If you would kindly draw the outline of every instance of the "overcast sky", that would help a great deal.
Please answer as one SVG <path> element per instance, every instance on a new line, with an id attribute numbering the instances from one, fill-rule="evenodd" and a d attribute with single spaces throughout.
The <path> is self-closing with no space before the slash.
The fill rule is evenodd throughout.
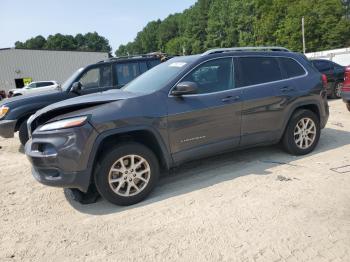
<path id="1" fill-rule="evenodd" d="M 42 35 L 46 37 L 51 34 L 59 33 L 68 34 L 86 33 L 95 31 L 104 36 L 110 41 L 110 44 L 114 51 L 120 44 L 124 44 L 134 39 L 137 33 L 151 20 L 162 19 L 175 12 L 180 12 L 194 4 L 197 0 L 0 0 L 0 48 L 13 47 L 16 41 L 24 41 L 33 36 Z"/>

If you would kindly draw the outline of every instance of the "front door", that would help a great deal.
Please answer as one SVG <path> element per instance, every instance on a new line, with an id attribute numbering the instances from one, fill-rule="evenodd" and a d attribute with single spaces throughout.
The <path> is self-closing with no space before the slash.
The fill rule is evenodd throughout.
<path id="1" fill-rule="evenodd" d="M 233 58 L 218 58 L 220 59 L 211 60 L 202 64 L 193 70 L 180 81 L 183 82 L 189 81 L 194 82 L 198 85 L 198 93 L 193 95 L 185 95 L 181 97 L 168 96 L 168 124 L 169 138 L 171 150 L 175 163 L 179 163 L 223 151 L 231 149 L 239 145 L 240 138 L 241 118 L 241 110 L 240 91 L 235 88 Z"/>

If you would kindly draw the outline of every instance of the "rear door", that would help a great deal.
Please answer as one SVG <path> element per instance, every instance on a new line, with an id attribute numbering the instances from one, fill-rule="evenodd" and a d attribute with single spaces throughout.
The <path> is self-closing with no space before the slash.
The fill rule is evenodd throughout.
<path id="1" fill-rule="evenodd" d="M 168 100 L 168 128 L 170 145 L 174 160 L 177 163 L 192 159 L 214 154 L 218 152 L 233 148 L 239 145 L 240 135 L 241 109 L 240 90 L 235 89 L 235 84 L 233 70 L 233 59 L 229 57 L 216 59 L 203 63 L 193 70 L 180 81 L 183 82 L 187 81 L 194 82 L 198 85 L 198 94 L 188 95 L 177 97 L 169 95 Z"/>
<path id="2" fill-rule="evenodd" d="M 279 135 L 283 126 L 284 120 L 284 110 L 296 92 L 294 80 L 284 80 L 283 72 L 281 68 L 280 63 L 277 57 L 265 56 L 250 56 L 248 57 L 242 57 L 238 58 L 238 86 L 242 91 L 243 106 L 242 107 L 242 130 L 241 145 L 244 146 L 274 141 Z"/>

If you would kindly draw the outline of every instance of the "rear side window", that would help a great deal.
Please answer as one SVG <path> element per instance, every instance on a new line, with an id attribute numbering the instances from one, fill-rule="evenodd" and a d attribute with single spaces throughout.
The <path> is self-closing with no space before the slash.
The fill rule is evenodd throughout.
<path id="1" fill-rule="evenodd" d="M 277 81 L 282 79 L 282 74 L 277 59 L 272 57 L 240 57 L 239 60 L 239 86 L 247 86 L 260 84 L 270 82 Z"/>
<path id="2" fill-rule="evenodd" d="M 115 65 L 114 68 L 117 78 L 117 86 L 124 86 L 135 78 L 140 75 L 140 73 L 139 64 L 136 62 L 132 63 L 120 63 Z"/>
<path id="3" fill-rule="evenodd" d="M 305 71 L 300 64 L 293 59 L 289 58 L 280 58 L 281 63 L 287 75 L 287 78 L 290 78 L 304 75 L 306 73 Z"/>
<path id="4" fill-rule="evenodd" d="M 37 83 L 36 86 L 37 87 L 44 87 L 48 86 L 53 85 L 52 82 L 39 82 L 41 83 Z"/>

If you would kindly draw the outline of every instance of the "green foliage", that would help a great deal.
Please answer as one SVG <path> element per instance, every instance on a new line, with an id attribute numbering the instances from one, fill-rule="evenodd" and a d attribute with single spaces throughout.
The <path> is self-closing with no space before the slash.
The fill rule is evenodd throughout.
<path id="1" fill-rule="evenodd" d="M 180 14 L 171 15 L 162 21 L 155 21 L 148 24 L 137 36 L 133 42 L 120 46 L 116 52 L 117 55 L 136 54 L 158 51 L 164 51 L 170 54 L 191 54 L 200 53 L 209 48 L 218 47 L 273 45 L 281 45 L 296 51 L 302 51 L 301 18 L 305 17 L 306 47 L 308 52 L 317 51 L 341 47 L 350 46 L 350 0 L 344 0 L 233 0 L 198 0 L 195 4 Z"/>
<path id="2" fill-rule="evenodd" d="M 15 44 L 15 48 L 34 49 L 38 49 L 61 50 L 68 50 L 91 51 L 95 51 L 110 52 L 111 48 L 107 39 L 102 36 L 98 35 L 95 31 L 94 33 L 88 33 L 84 35 L 78 33 L 75 37 L 71 35 L 63 35 L 61 34 L 49 35 L 47 39 L 40 35 L 36 37 L 29 39 L 25 42 L 21 42 L 17 41 Z"/>

